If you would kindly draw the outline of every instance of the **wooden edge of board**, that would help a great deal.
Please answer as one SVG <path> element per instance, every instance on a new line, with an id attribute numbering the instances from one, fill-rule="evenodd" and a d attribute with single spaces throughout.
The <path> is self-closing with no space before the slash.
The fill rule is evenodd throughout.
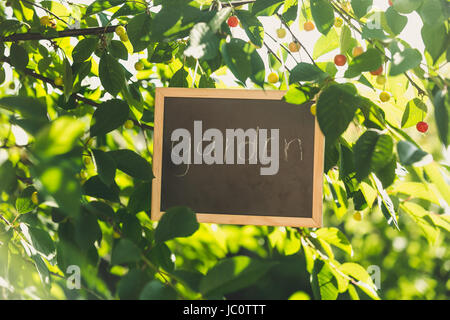
<path id="1" fill-rule="evenodd" d="M 222 89 L 160 88 L 156 88 L 155 93 L 154 142 L 153 170 L 154 178 L 152 182 L 151 220 L 158 221 L 165 212 L 160 211 L 161 205 L 162 152 L 163 141 L 164 97 L 208 98 L 250 99 L 279 100 L 284 96 L 287 91 L 272 90 Z M 320 129 L 316 117 L 315 124 L 314 159 L 313 180 L 312 218 L 298 217 L 269 216 L 229 214 L 196 213 L 198 222 L 203 223 L 231 224 L 242 225 L 260 225 L 279 226 L 302 227 L 322 227 L 322 205 L 324 150 L 324 136 Z"/>

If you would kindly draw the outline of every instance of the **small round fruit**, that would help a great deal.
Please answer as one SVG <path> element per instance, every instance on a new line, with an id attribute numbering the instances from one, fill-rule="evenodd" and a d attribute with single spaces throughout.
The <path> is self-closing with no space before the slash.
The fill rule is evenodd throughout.
<path id="1" fill-rule="evenodd" d="M 84 170 L 82 170 L 79 175 L 80 179 L 84 181 L 85 180 L 88 178 L 88 173 Z"/>
<path id="2" fill-rule="evenodd" d="M 310 112 L 314 117 L 316 114 L 316 104 L 312 104 L 310 108 Z"/>
<path id="3" fill-rule="evenodd" d="M 230 16 L 227 21 L 227 23 L 229 26 L 230 27 L 237 27 L 239 24 L 239 19 L 235 16 Z"/>
<path id="4" fill-rule="evenodd" d="M 315 27 L 313 22 L 311 21 L 307 21 L 303 24 L 305 25 L 303 26 L 305 31 L 310 31 L 314 30 Z"/>
<path id="5" fill-rule="evenodd" d="M 9 89 L 14 90 L 15 88 L 15 83 L 13 82 L 12 81 L 9 85 Z"/>
<path id="6" fill-rule="evenodd" d="M 428 130 L 428 124 L 426 122 L 422 121 L 421 121 L 416 124 L 416 128 L 419 132 L 424 133 Z"/>
<path id="7" fill-rule="evenodd" d="M 373 75 L 381 75 L 383 71 L 383 66 L 381 66 L 377 69 L 369 72 Z"/>
<path id="8" fill-rule="evenodd" d="M 62 86 L 63 84 L 63 79 L 60 77 L 56 77 L 54 81 L 54 84 L 57 86 Z"/>
<path id="9" fill-rule="evenodd" d="M 122 26 L 118 26 L 115 28 L 115 32 L 119 37 L 125 35 L 126 33 L 126 29 Z"/>
<path id="10" fill-rule="evenodd" d="M 134 126 L 134 124 L 132 120 L 126 120 L 124 124 L 124 127 L 127 129 L 132 129 Z"/>
<path id="11" fill-rule="evenodd" d="M 360 55 L 364 52 L 363 48 L 359 46 L 357 46 L 353 48 L 352 51 L 352 56 L 355 57 L 359 56 Z"/>
<path id="12" fill-rule="evenodd" d="M 344 66 L 346 64 L 347 60 L 348 59 L 344 56 L 346 55 L 339 54 L 335 56 L 334 61 L 335 65 L 340 66 Z"/>
<path id="13" fill-rule="evenodd" d="M 33 204 L 38 205 L 39 203 L 38 195 L 37 191 L 34 191 L 31 196 L 31 200 Z"/>
<path id="14" fill-rule="evenodd" d="M 286 33 L 286 29 L 282 28 L 280 28 L 276 30 L 277 37 L 280 39 L 284 38 L 285 37 L 287 32 Z"/>
<path id="15" fill-rule="evenodd" d="M 362 216 L 361 212 L 358 211 L 353 214 L 353 218 L 357 221 L 361 221 L 362 220 Z"/>
<path id="16" fill-rule="evenodd" d="M 386 102 L 390 100 L 390 94 L 387 92 L 384 91 L 380 93 L 379 97 L 382 102 Z"/>
<path id="17" fill-rule="evenodd" d="M 377 84 L 382 85 L 384 85 L 386 82 L 386 80 L 385 76 L 381 75 L 377 76 L 376 80 Z"/>
<path id="18" fill-rule="evenodd" d="M 49 26 L 51 23 L 51 18 L 48 16 L 44 16 L 40 18 L 40 24 L 44 26 Z"/>
<path id="19" fill-rule="evenodd" d="M 269 74 L 268 77 L 268 82 L 273 84 L 278 82 L 279 80 L 279 78 L 277 74 L 273 72 Z"/>
<path id="20" fill-rule="evenodd" d="M 135 68 L 135 70 L 140 71 L 142 71 L 144 68 L 144 63 L 141 61 L 137 61 L 134 66 Z"/>
<path id="21" fill-rule="evenodd" d="M 335 21 L 334 25 L 338 28 L 339 28 L 343 25 L 343 21 L 342 18 L 338 17 L 335 19 Z"/>
<path id="22" fill-rule="evenodd" d="M 393 2 L 390 0 L 388 0 L 388 2 L 389 6 L 393 6 Z"/>
<path id="23" fill-rule="evenodd" d="M 294 41 L 290 43 L 289 43 L 288 47 L 291 52 L 298 52 L 300 49 L 300 43 L 299 43 L 295 41 Z"/>

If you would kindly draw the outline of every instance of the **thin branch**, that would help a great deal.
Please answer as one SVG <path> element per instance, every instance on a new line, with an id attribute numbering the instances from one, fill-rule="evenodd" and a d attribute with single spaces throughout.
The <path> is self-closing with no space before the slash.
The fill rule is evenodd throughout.
<path id="1" fill-rule="evenodd" d="M 317 66 L 316 62 L 314 60 L 308 51 L 305 47 L 300 41 L 294 34 L 289 27 L 284 19 L 280 14 L 276 13 L 276 14 L 282 23 L 290 33 L 291 35 L 306 53 L 312 62 L 313 64 Z"/>
<path id="2" fill-rule="evenodd" d="M 61 21 L 67 25 L 69 24 L 64 20 L 49 10 L 33 2 L 26 0 L 20 0 L 23 2 L 36 7 L 41 9 L 42 10 L 43 10 L 49 14 L 56 18 L 56 19 Z"/>
<path id="3" fill-rule="evenodd" d="M 90 35 L 98 35 L 108 33 L 113 33 L 118 25 L 102 27 L 95 27 L 76 29 L 71 29 L 59 31 L 55 34 L 43 35 L 44 34 L 34 32 L 20 33 L 13 34 L 5 37 L 0 37 L 0 42 L 12 42 L 30 40 L 46 40 L 58 38 L 83 36 Z"/>

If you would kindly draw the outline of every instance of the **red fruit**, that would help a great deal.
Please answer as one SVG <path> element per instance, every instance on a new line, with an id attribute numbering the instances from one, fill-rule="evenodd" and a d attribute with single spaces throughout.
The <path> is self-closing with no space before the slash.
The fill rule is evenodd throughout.
<path id="1" fill-rule="evenodd" d="M 416 124 L 416 128 L 419 132 L 424 133 L 428 130 L 428 124 L 426 122 L 422 121 L 421 121 Z"/>
<path id="2" fill-rule="evenodd" d="M 369 72 L 373 75 L 378 75 L 382 74 L 383 70 L 383 66 L 381 66 L 377 69 Z"/>
<path id="3" fill-rule="evenodd" d="M 231 27 L 237 27 L 239 23 L 239 19 L 235 16 L 230 16 L 227 21 L 227 24 Z"/>
<path id="4" fill-rule="evenodd" d="M 388 0 L 389 5 L 392 6 L 393 4 L 394 3 L 390 0 Z"/>
<path id="5" fill-rule="evenodd" d="M 334 61 L 334 62 L 337 66 L 341 66 L 345 65 L 347 60 L 345 55 L 339 54 L 335 56 Z"/>

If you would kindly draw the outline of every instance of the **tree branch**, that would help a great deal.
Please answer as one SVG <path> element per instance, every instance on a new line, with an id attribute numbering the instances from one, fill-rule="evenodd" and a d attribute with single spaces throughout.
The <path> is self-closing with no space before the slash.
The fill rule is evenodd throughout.
<path id="1" fill-rule="evenodd" d="M 34 32 L 20 33 L 13 34 L 5 37 L 0 37 L 0 42 L 12 42 L 24 40 L 46 40 L 58 38 L 69 37 L 73 37 L 91 35 L 96 35 L 114 32 L 117 25 L 112 26 L 102 27 L 96 27 L 77 29 L 71 29 L 59 31 L 55 34 L 43 35 L 44 34 Z"/>

